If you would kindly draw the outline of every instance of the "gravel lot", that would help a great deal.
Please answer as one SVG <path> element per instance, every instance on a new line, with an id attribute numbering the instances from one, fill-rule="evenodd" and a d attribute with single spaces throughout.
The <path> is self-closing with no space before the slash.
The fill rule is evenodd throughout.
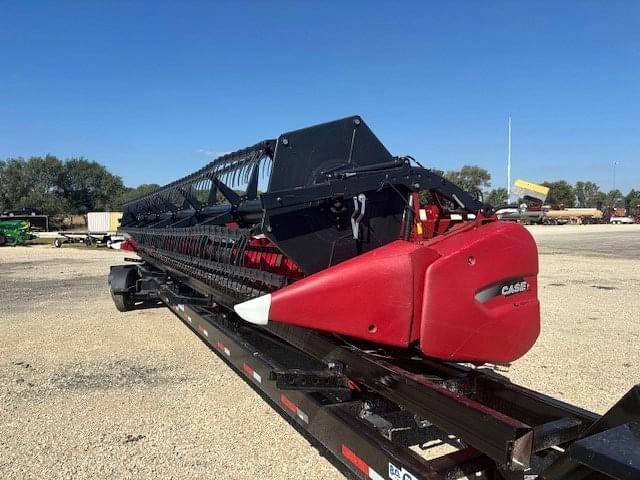
<path id="1" fill-rule="evenodd" d="M 326 459 L 265 403 L 166 309 L 150 309 L 121 314 L 113 307 L 105 284 L 109 265 L 123 261 L 120 252 L 101 249 L 39 247 L 0 248 L 0 479 L 91 479 L 160 478 L 164 479 L 343 478 Z M 530 227 L 540 246 L 540 294 L 543 311 L 543 333 L 533 350 L 503 373 L 514 381 L 601 413 L 640 379 L 640 255 L 640 226 L 594 226 Z"/>

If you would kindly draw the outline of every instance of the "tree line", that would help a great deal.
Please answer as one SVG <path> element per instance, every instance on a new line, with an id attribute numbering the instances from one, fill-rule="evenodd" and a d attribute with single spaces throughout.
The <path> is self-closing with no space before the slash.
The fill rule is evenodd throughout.
<path id="1" fill-rule="evenodd" d="M 631 189 L 625 196 L 619 189 L 614 189 L 607 192 L 601 191 L 599 186 L 593 181 L 579 181 L 572 185 L 563 179 L 555 181 L 545 181 L 540 184 L 549 188 L 546 204 L 568 208 L 577 207 L 594 208 L 623 207 L 634 209 L 640 206 L 640 190 Z M 503 187 L 490 189 L 491 185 L 491 174 L 485 169 L 475 165 L 465 165 L 459 170 L 450 170 L 445 172 L 441 170 L 432 170 L 468 191 L 479 191 L 483 192 L 484 201 L 496 208 L 507 205 L 508 199 L 507 189 Z"/>
<path id="2" fill-rule="evenodd" d="M 52 155 L 0 160 L 0 212 L 29 208 L 33 208 L 49 215 L 85 214 L 90 211 L 119 211 L 124 203 L 160 187 L 156 184 L 143 184 L 134 188 L 125 186 L 121 177 L 112 174 L 101 164 L 81 157 L 62 160 Z M 618 188 L 604 193 L 596 183 L 589 181 L 579 181 L 572 185 L 562 180 L 541 183 L 550 188 L 546 204 L 568 207 L 628 207 L 635 208 L 640 205 L 640 191 L 632 189 L 626 196 Z M 491 175 L 487 170 L 476 165 L 465 165 L 460 170 L 433 170 L 468 191 L 482 191 L 485 201 L 495 207 L 504 206 L 508 201 L 506 188 L 491 188 Z"/>
<path id="3" fill-rule="evenodd" d="M 112 174 L 101 164 L 81 157 L 62 160 L 51 154 L 43 157 L 37 156 L 27 158 L 12 158 L 0 161 L 0 212 L 32 208 L 40 211 L 44 214 L 53 215 L 85 214 L 90 211 L 117 211 L 122 208 L 122 204 L 138 196 L 158 188 L 157 184 L 144 184 L 135 188 L 125 187 L 121 177 Z"/>

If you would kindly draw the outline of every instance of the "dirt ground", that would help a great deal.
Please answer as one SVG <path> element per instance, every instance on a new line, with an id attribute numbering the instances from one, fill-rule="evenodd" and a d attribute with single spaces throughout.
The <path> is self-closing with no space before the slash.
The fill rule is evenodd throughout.
<path id="1" fill-rule="evenodd" d="M 164 479 L 343 478 L 334 468 L 166 309 L 150 309 L 121 314 L 114 309 L 105 283 L 109 265 L 121 263 L 123 255 L 116 251 L 91 248 L 61 248 L 42 245 L 0 249 L 0 479 L 97 479 L 160 478 Z M 516 382 L 601 413 L 634 384 L 640 382 L 640 226 L 576 226 L 530 227 L 540 248 L 540 294 L 543 318 L 542 335 L 533 350 L 503 373 Z"/>

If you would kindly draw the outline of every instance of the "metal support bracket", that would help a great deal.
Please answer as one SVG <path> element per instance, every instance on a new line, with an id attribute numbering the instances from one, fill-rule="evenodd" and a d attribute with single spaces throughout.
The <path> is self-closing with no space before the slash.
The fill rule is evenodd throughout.
<path id="1" fill-rule="evenodd" d="M 291 369 L 289 370 L 272 370 L 269 375 L 270 380 L 275 380 L 277 388 L 284 390 L 293 390 L 309 392 L 321 392 L 337 394 L 343 402 L 350 399 L 351 395 L 348 378 L 340 371 L 325 370 L 315 371 L 309 371 L 298 369 Z"/>
<path id="2" fill-rule="evenodd" d="M 353 196 L 354 206 L 354 212 L 351 217 L 351 222 L 353 237 L 353 239 L 358 240 L 360 237 L 360 223 L 364 217 L 366 209 L 366 195 L 361 193 L 357 196 Z"/>

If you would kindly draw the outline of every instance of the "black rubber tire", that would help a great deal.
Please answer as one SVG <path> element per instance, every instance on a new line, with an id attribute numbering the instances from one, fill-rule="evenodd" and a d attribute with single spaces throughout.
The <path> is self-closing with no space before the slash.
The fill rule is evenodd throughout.
<path id="1" fill-rule="evenodd" d="M 2 235 L 0 235 L 0 245 L 3 245 L 8 242 L 7 241 L 6 237 Z"/>
<path id="2" fill-rule="evenodd" d="M 132 287 L 134 287 L 139 276 L 136 268 L 124 268 L 120 267 L 115 269 L 110 273 L 109 280 L 109 288 L 112 299 L 118 311 L 125 312 L 135 309 L 135 294 L 130 292 Z M 112 274 L 116 276 L 113 279 L 111 276 Z M 114 293 L 114 284 L 116 285 L 115 289 Z"/>
<path id="3" fill-rule="evenodd" d="M 111 291 L 111 296 L 115 306 L 118 311 L 123 312 L 131 311 L 134 307 L 134 302 L 129 294 L 124 293 L 120 294 L 116 294 Z"/>
<path id="4" fill-rule="evenodd" d="M 53 245 L 57 248 L 61 248 L 63 241 L 61 239 L 57 238 L 55 240 L 54 238 Z"/>

